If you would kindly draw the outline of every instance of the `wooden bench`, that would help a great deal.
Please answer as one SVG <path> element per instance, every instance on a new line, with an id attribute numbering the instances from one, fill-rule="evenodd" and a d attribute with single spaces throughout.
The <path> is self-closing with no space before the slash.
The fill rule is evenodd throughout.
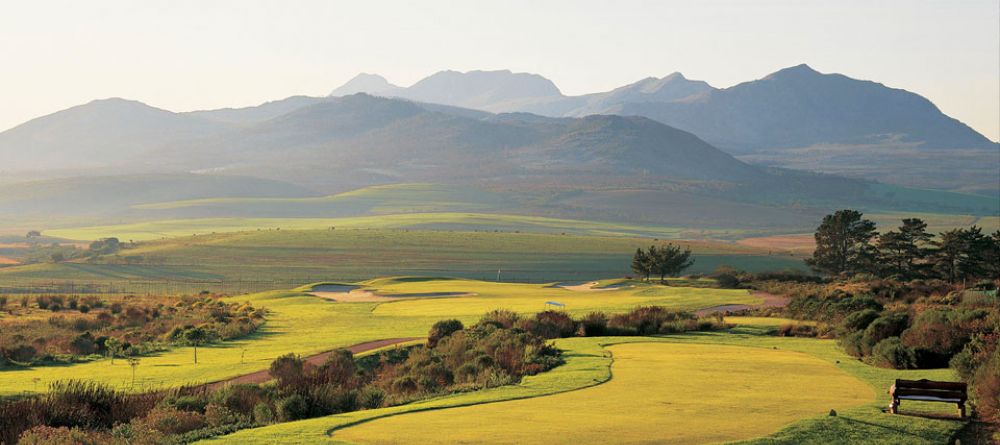
<path id="1" fill-rule="evenodd" d="M 958 405 L 960 417 L 965 418 L 965 403 L 967 399 L 967 383 L 955 382 L 942 382 L 926 380 L 910 380 L 896 379 L 894 383 L 889 390 L 892 400 L 889 406 L 889 411 L 894 414 L 898 413 L 898 409 L 901 400 L 911 400 L 935 402 L 954 403 Z"/>

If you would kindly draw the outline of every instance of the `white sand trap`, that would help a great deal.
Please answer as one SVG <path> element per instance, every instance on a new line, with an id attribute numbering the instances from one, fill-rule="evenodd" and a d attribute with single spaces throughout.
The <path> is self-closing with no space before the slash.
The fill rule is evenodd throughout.
<path id="1" fill-rule="evenodd" d="M 474 295 L 474 293 L 452 292 L 439 292 L 396 294 L 389 296 L 381 295 L 369 290 L 362 289 L 358 286 L 348 285 L 331 284 L 315 286 L 310 294 L 316 296 L 333 301 L 346 303 L 359 302 L 378 302 L 397 301 L 405 299 L 436 298 L 458 297 Z"/>
<path id="2" fill-rule="evenodd" d="M 595 288 L 594 286 L 600 284 L 596 281 L 573 285 L 559 285 L 558 287 L 569 290 L 574 291 L 588 292 L 607 291 L 617 290 L 619 287 L 611 287 Z"/>

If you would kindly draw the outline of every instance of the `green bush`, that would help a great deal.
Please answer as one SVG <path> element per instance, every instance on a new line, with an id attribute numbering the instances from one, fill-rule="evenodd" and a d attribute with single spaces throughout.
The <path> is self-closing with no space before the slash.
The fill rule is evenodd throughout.
<path id="1" fill-rule="evenodd" d="M 872 350 L 872 363 L 879 367 L 899 369 L 909 369 L 916 368 L 917 364 L 917 359 L 915 351 L 911 348 L 903 344 L 899 337 L 890 337 L 880 341 Z"/>
<path id="2" fill-rule="evenodd" d="M 283 422 L 298 420 L 308 418 L 310 414 L 310 408 L 308 400 L 300 394 L 292 394 L 276 402 L 276 415 L 277 419 Z"/>

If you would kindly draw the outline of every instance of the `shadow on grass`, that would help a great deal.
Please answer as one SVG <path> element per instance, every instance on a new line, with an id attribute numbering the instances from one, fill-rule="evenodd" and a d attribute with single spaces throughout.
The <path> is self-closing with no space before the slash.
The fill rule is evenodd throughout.
<path id="1" fill-rule="evenodd" d="M 843 416 L 840 416 L 835 419 L 842 420 L 849 424 L 857 426 L 874 428 L 892 432 L 901 436 L 906 437 L 918 438 L 924 440 L 933 440 L 937 438 L 931 434 L 931 436 L 918 434 L 907 430 L 891 426 L 862 420 Z M 958 420 L 956 419 L 948 419 L 951 420 Z"/>

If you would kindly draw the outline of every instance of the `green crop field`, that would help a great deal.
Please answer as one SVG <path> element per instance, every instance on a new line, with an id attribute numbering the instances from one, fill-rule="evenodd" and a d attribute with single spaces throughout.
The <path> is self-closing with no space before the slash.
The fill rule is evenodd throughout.
<path id="1" fill-rule="evenodd" d="M 325 443 L 345 444 L 398 443 L 401 436 L 411 443 L 522 443 L 526 437 L 562 442 L 662 443 L 680 434 L 685 443 L 750 439 L 750 443 L 772 444 L 895 443 L 932 444 L 946 443 L 965 423 L 946 418 L 955 414 L 952 406 L 915 402 L 907 403 L 907 411 L 928 416 L 887 415 L 881 411 L 888 401 L 885 391 L 895 378 L 954 379 L 951 370 L 893 370 L 872 367 L 846 356 L 832 340 L 774 337 L 755 319 L 732 318 L 733 322 L 749 324 L 724 332 L 647 337 L 572 338 L 556 340 L 556 345 L 565 351 L 567 363 L 551 371 L 524 379 L 521 384 L 468 393 L 460 393 L 393 407 L 349 413 L 247 430 L 210 440 L 205 443 L 263 444 L 268 443 L 300 444 Z M 630 427 L 599 428 L 608 415 Z M 474 414 L 480 411 L 491 421 L 475 424 Z M 681 421 L 693 421 L 700 428 L 680 428 Z M 653 399 L 666 398 L 658 404 L 643 401 L 648 396 Z M 622 418 L 622 413 L 633 413 L 638 420 Z M 826 415 L 831 408 L 839 413 L 835 418 Z M 739 364 L 731 363 L 734 354 L 739 355 Z M 436 424 L 446 418 L 449 426 Z M 656 416 L 656 421 L 648 422 L 648 415 Z"/>
<path id="2" fill-rule="evenodd" d="M 102 286 L 105 292 L 196 292 L 203 289 L 235 293 L 291 288 L 305 283 L 330 280 L 361 281 L 380 276 L 410 275 L 447 276 L 495 280 L 499 268 L 502 281 L 540 282 L 580 280 L 620 277 L 629 273 L 630 259 L 636 248 L 663 241 L 646 238 L 548 233 L 387 229 L 339 229 L 333 230 L 270 230 L 211 234 L 142 242 L 137 246 L 96 262 L 47 263 L 0 268 L 0 288 L 40 289 L 53 284 L 66 283 L 79 287 L 89 283 Z M 800 259 L 785 255 L 769 255 L 767 250 L 724 242 L 674 241 L 694 250 L 696 263 L 689 272 L 706 273 L 723 264 L 752 271 L 805 268 Z"/>
<path id="3" fill-rule="evenodd" d="M 566 303 L 570 312 L 578 314 L 591 310 L 624 311 L 640 304 L 654 304 L 681 309 L 695 309 L 734 303 L 752 304 L 761 300 L 741 290 L 700 289 L 643 285 L 602 292 L 572 291 L 540 284 L 503 284 L 464 280 L 413 279 L 399 278 L 360 283 L 364 287 L 387 295 L 426 294 L 456 292 L 470 295 L 461 297 L 413 299 L 387 303 L 334 303 L 299 291 L 278 291 L 231 298 L 235 301 L 247 301 L 271 311 L 266 324 L 250 337 L 220 345 L 199 348 L 199 364 L 193 364 L 191 348 L 182 348 L 143 358 L 136 374 L 136 390 L 214 381 L 263 369 L 276 357 L 290 352 L 307 355 L 371 340 L 425 335 L 432 324 L 443 318 L 458 318 L 464 322 L 473 322 L 489 310 L 503 308 L 524 312 L 536 312 L 544 309 L 546 301 L 554 300 Z M 9 369 L 0 372 L 0 394 L 9 395 L 27 391 L 43 390 L 53 381 L 77 378 L 81 376 L 125 388 L 131 387 L 131 368 L 122 361 L 101 360 L 76 365 Z"/>

